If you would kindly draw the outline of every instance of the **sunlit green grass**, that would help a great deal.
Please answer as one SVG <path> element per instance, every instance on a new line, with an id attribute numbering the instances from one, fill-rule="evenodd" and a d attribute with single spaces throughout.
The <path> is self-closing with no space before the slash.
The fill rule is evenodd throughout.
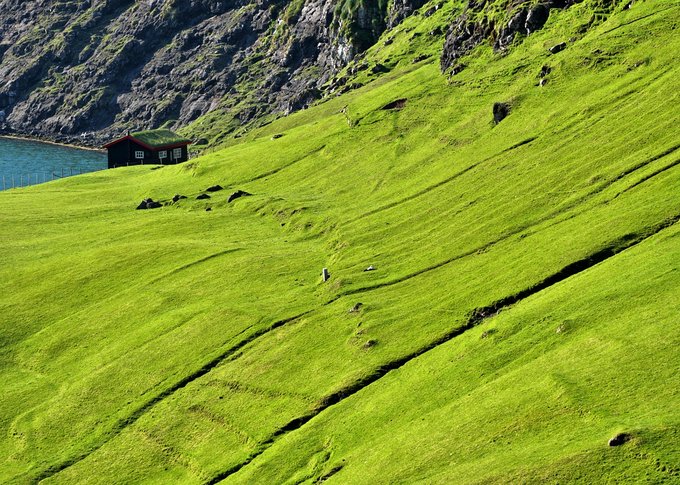
<path id="1" fill-rule="evenodd" d="M 475 51 L 463 73 L 447 80 L 435 61 L 404 64 L 360 89 L 256 130 L 226 149 L 179 166 L 122 168 L 0 194 L 1 382 L 0 422 L 7 431 L 0 439 L 0 480 L 21 483 L 50 475 L 52 467 L 66 468 L 50 477 L 53 482 L 206 482 L 241 464 L 250 462 L 229 479 L 246 483 L 310 483 L 325 476 L 335 483 L 589 481 L 677 480 L 678 387 L 677 330 L 677 230 L 674 225 L 597 266 L 538 293 L 416 359 L 321 413 L 295 432 L 275 434 L 290 421 L 316 412 L 329 396 L 465 324 L 471 311 L 518 293 L 601 249 L 650 235 L 678 215 L 678 73 L 677 2 L 649 1 L 617 13 L 585 34 L 576 32 L 592 6 L 589 2 L 552 14 L 548 25 L 501 57 L 486 46 Z M 168 202 L 176 192 L 189 198 L 156 210 L 134 210 L 145 196 Z M 510 116 L 495 126 L 490 111 L 495 101 L 513 102 Z M 624 430 L 634 438 L 621 448 L 608 448 L 607 439 Z M 194 197 L 216 182 L 227 188 L 203 202 Z M 551 57 L 545 47 L 575 36 L 566 51 Z M 547 85 L 539 88 L 537 74 L 545 63 L 553 68 Z M 380 109 L 400 97 L 409 99 L 403 110 Z M 227 196 L 238 188 L 253 194 L 228 203 Z M 332 274 L 327 284 L 320 280 L 323 266 Z M 396 35 L 393 50 L 409 41 Z M 358 301 L 364 304 L 359 312 L 347 313 Z"/>

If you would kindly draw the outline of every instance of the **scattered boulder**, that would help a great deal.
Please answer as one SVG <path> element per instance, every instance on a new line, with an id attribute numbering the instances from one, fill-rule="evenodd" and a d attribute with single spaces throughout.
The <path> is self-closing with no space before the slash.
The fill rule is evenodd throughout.
<path id="1" fill-rule="evenodd" d="M 210 207 L 208 207 L 204 210 L 207 212 L 208 212 L 212 211 L 212 208 Z"/>
<path id="2" fill-rule="evenodd" d="M 200 139 L 196 139 L 193 143 L 194 146 L 201 146 L 208 145 L 209 143 L 209 141 L 205 138 L 198 138 Z"/>
<path id="3" fill-rule="evenodd" d="M 323 268 L 322 271 L 322 279 L 324 283 L 330 279 L 330 274 L 327 268 Z"/>
<path id="4" fill-rule="evenodd" d="M 389 72 L 389 68 L 388 68 L 382 64 L 379 63 L 377 64 L 371 68 L 371 73 L 376 74 Z"/>
<path id="5" fill-rule="evenodd" d="M 214 185 L 212 186 L 207 188 L 206 191 L 209 192 L 215 192 L 223 190 L 223 187 L 219 185 Z"/>
<path id="6" fill-rule="evenodd" d="M 231 194 L 228 199 L 227 202 L 231 202 L 241 197 L 247 196 L 251 196 L 252 194 L 242 190 L 237 190 L 237 191 Z"/>
<path id="7" fill-rule="evenodd" d="M 174 203 L 178 202 L 179 200 L 186 199 L 187 197 L 183 195 L 177 194 L 173 196 L 172 201 Z"/>
<path id="8" fill-rule="evenodd" d="M 510 105 L 507 103 L 496 102 L 493 106 L 493 113 L 494 123 L 497 124 L 499 123 L 509 115 L 510 111 Z"/>
<path id="9" fill-rule="evenodd" d="M 364 272 L 376 271 L 375 270 L 377 269 L 372 265 L 368 266 L 365 270 L 364 268 Z"/>
<path id="10" fill-rule="evenodd" d="M 142 200 L 142 202 L 137 206 L 136 210 L 142 210 L 158 208 L 162 207 L 162 204 L 158 202 L 154 201 L 150 198 L 149 198 Z"/>
<path id="11" fill-rule="evenodd" d="M 360 311 L 363 306 L 363 303 L 359 302 L 350 308 L 348 312 L 351 313 L 356 313 Z"/>
<path id="12" fill-rule="evenodd" d="M 548 82 L 548 80 L 544 78 L 542 78 L 539 82 L 539 86 L 541 87 L 545 86 Z"/>
<path id="13" fill-rule="evenodd" d="M 547 65 L 542 66 L 542 67 L 538 77 L 540 78 L 544 78 L 549 74 L 551 73 L 551 67 Z"/>
<path id="14" fill-rule="evenodd" d="M 608 445 L 611 447 L 619 446 L 622 445 L 631 439 L 631 435 L 627 433 L 619 433 L 613 437 L 608 441 Z"/>
<path id="15" fill-rule="evenodd" d="M 556 54 L 562 51 L 566 48 L 567 45 L 564 41 L 553 46 L 548 49 L 551 54 Z"/>
<path id="16" fill-rule="evenodd" d="M 195 198 L 198 200 L 202 200 L 209 199 L 212 197 L 209 195 L 204 193 L 199 195 Z"/>
<path id="17" fill-rule="evenodd" d="M 283 137 L 284 135 L 280 133 L 276 134 L 275 134 L 270 138 L 273 140 L 275 140 Z"/>
<path id="18" fill-rule="evenodd" d="M 415 64 L 425 60 L 428 59 L 429 56 L 422 54 L 424 55 L 419 55 L 415 57 L 412 61 L 413 64 Z"/>

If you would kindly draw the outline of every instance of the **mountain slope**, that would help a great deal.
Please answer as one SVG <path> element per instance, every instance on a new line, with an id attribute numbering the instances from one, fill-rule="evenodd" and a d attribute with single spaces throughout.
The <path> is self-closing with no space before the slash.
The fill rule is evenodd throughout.
<path id="1" fill-rule="evenodd" d="M 451 78 L 440 73 L 439 56 L 398 66 L 364 86 L 249 133 L 228 148 L 180 166 L 123 168 L 0 194 L 4 230 L 0 266 L 3 403 L 0 478 L 10 482 L 71 482 L 152 481 L 276 483 L 375 483 L 409 482 L 677 480 L 678 388 L 677 329 L 678 173 L 677 101 L 680 3 L 648 0 L 625 10 L 623 2 L 583 33 L 580 27 L 600 6 L 586 1 L 552 13 L 544 29 L 520 39 L 503 55 L 484 42 L 465 59 L 466 68 Z M 388 49 L 369 49 L 367 63 L 408 48 L 411 19 L 401 25 Z M 190 197 L 156 210 L 133 210 L 144 196 L 167 201 L 177 192 Z M 495 125 L 491 107 L 499 101 L 510 105 L 509 115 Z M 194 197 L 216 182 L 228 188 L 201 202 Z M 607 439 L 624 432 L 631 438 L 620 447 L 607 447 Z M 239 188 L 253 194 L 228 203 L 228 196 Z M 566 39 L 568 47 L 554 56 L 546 49 Z M 544 86 L 537 85 L 545 64 L 551 68 Z M 449 12 L 462 13 L 463 3 L 449 2 Z M 331 280 L 321 283 L 321 267 L 330 269 Z"/>
<path id="2" fill-rule="evenodd" d="M 378 2 L 374 8 L 353 0 L 338 2 L 333 0 L 197 1 L 156 0 L 144 2 L 121 0 L 90 2 L 2 0 L 0 10 L 0 130 L 96 145 L 127 130 L 157 128 L 164 124 L 179 128 L 210 112 L 229 120 L 226 134 L 265 115 L 286 113 L 303 108 L 321 97 L 321 89 L 337 71 L 372 44 L 384 30 L 395 25 L 423 4 L 423 0 L 400 0 L 396 2 Z"/>

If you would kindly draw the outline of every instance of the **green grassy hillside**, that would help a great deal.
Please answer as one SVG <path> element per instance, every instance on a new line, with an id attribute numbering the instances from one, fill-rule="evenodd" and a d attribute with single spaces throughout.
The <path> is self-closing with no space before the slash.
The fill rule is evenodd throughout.
<path id="1" fill-rule="evenodd" d="M 680 0 L 646 0 L 581 29 L 599 3 L 587 0 L 569 9 L 552 12 L 546 28 L 521 40 L 504 56 L 483 45 L 466 60 L 467 69 L 450 79 L 441 75 L 436 59 L 396 63 L 390 73 L 362 80 L 365 86 L 249 133 L 222 150 L 178 166 L 121 168 L 1 193 L 0 278 L 0 423 L 0 482 L 17 483 L 337 483 L 680 482 L 680 367 L 677 316 L 680 309 L 680 137 L 678 133 Z M 496 125 L 491 114 L 494 102 L 510 103 L 510 115 Z M 158 210 L 134 210 L 145 196 L 168 203 Z M 392 56 L 407 56 L 408 38 L 396 33 Z M 202 201 L 195 197 L 214 183 L 227 188 Z M 375 47 L 366 62 L 381 62 L 387 51 Z M 552 67 L 546 86 L 537 85 L 543 65 Z M 569 40 L 567 49 L 553 56 L 546 48 Z M 628 440 L 616 448 L 607 443 L 619 432 Z M 402 109 L 382 109 L 396 99 L 407 99 Z M 253 194 L 227 202 L 236 189 Z M 452 14 L 462 2 L 452 1 L 444 9 Z M 330 270 L 330 281 L 320 280 L 323 266 Z M 189 197 L 172 204 L 175 193 Z"/>

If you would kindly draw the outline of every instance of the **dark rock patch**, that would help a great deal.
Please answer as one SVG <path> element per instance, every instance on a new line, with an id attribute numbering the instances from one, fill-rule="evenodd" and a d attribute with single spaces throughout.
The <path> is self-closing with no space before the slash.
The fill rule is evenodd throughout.
<path id="1" fill-rule="evenodd" d="M 197 200 L 203 200 L 210 199 L 211 197 L 210 195 L 203 193 L 205 194 L 201 194 L 196 197 Z"/>
<path id="2" fill-rule="evenodd" d="M 525 25 L 526 34 L 528 35 L 535 31 L 539 30 L 544 26 L 547 21 L 549 17 L 549 7 L 545 4 L 537 4 L 529 10 L 526 18 Z"/>
<path id="3" fill-rule="evenodd" d="M 209 143 L 209 141 L 205 138 L 198 138 L 200 139 L 196 139 L 193 143 L 194 146 L 201 146 L 208 145 Z"/>
<path id="4" fill-rule="evenodd" d="M 369 349 L 377 345 L 377 340 L 371 339 L 370 339 L 364 343 L 363 348 L 365 349 Z"/>
<path id="5" fill-rule="evenodd" d="M 508 48 L 517 36 L 529 35 L 545 26 L 550 14 L 550 9 L 555 8 L 564 9 L 576 3 L 580 0 L 545 0 L 531 7 L 524 6 L 520 1 L 509 2 L 511 8 L 507 23 L 500 26 L 494 25 L 494 21 L 484 17 L 484 10 L 488 2 L 484 0 L 470 0 L 466 10 L 453 21 L 447 32 L 446 39 L 440 61 L 441 71 L 455 75 L 465 67 L 460 64 L 460 59 L 486 40 L 492 41 L 495 50 L 502 51 Z M 482 20 L 471 20 L 480 16 Z"/>
<path id="6" fill-rule="evenodd" d="M 187 197 L 183 195 L 177 194 L 173 196 L 172 201 L 174 203 L 178 202 L 179 200 L 186 199 Z"/>
<path id="7" fill-rule="evenodd" d="M 511 107 L 508 103 L 495 102 L 493 106 L 493 113 L 494 123 L 497 124 L 499 123 L 509 115 Z"/>
<path id="8" fill-rule="evenodd" d="M 231 202 L 241 197 L 249 196 L 253 195 L 243 190 L 237 190 L 237 191 L 231 194 L 228 199 L 227 202 Z"/>
<path id="9" fill-rule="evenodd" d="M 542 66 L 542 67 L 538 77 L 540 78 L 544 78 L 549 74 L 551 73 L 551 67 L 547 65 Z"/>
<path id="10" fill-rule="evenodd" d="M 493 33 L 493 26 L 485 21 L 481 22 L 475 22 L 469 21 L 467 15 L 463 13 L 449 29 L 446 38 L 440 61 L 440 65 L 442 72 L 449 71 L 458 64 L 458 60 L 483 42 L 488 37 Z"/>
<path id="11" fill-rule="evenodd" d="M 403 98 L 399 99 L 389 103 L 381 108 L 383 110 L 399 110 L 403 109 L 406 105 L 407 101 L 407 98 Z"/>
<path id="12" fill-rule="evenodd" d="M 209 187 L 205 190 L 208 192 L 215 192 L 223 190 L 223 187 L 219 185 L 216 185 Z"/>
<path id="13" fill-rule="evenodd" d="M 208 212 L 212 211 L 212 208 L 210 207 L 208 207 L 204 210 L 207 212 Z"/>
<path id="14" fill-rule="evenodd" d="M 274 134 L 271 138 L 273 140 L 279 139 L 283 137 L 284 135 L 279 133 L 278 134 Z"/>
<path id="15" fill-rule="evenodd" d="M 377 64 L 371 68 L 371 72 L 374 74 L 386 73 L 389 72 L 389 68 L 382 64 Z"/>
<path id="16" fill-rule="evenodd" d="M 619 433 L 613 437 L 608 441 L 608 445 L 611 447 L 619 446 L 629 441 L 632 437 L 630 434 L 626 433 Z"/>
<path id="17" fill-rule="evenodd" d="M 158 208 L 162 207 L 162 204 L 150 198 L 146 198 L 148 199 L 144 199 L 137 207 L 136 210 L 142 210 Z"/>

